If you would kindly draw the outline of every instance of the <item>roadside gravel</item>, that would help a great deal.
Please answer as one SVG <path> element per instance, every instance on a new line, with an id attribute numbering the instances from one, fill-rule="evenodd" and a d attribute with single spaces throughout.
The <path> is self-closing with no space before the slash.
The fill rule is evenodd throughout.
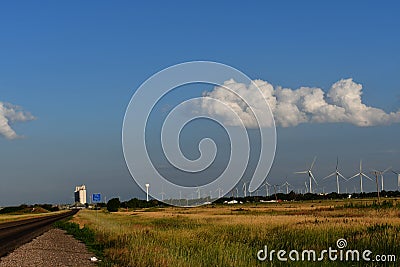
<path id="1" fill-rule="evenodd" d="M 81 267 L 90 266 L 96 266 L 96 264 L 90 261 L 90 258 L 95 256 L 88 251 L 85 245 L 66 233 L 64 230 L 56 229 L 52 229 L 28 243 L 27 243 L 18 248 L 8 255 L 0 259 L 0 267 L 14 267 L 19 266 L 23 267 L 28 266 L 77 266 Z"/>

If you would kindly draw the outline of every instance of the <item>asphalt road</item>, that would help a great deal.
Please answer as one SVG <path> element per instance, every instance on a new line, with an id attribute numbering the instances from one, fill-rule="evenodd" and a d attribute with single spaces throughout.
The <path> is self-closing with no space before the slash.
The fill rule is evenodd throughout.
<path id="1" fill-rule="evenodd" d="M 53 223 L 59 220 L 66 218 L 75 214 L 79 211 L 77 210 L 73 210 L 68 212 L 60 214 L 45 216 L 41 217 L 3 223 L 0 224 L 0 257 L 4 256 L 18 247 L 28 242 L 47 231 L 51 228 Z"/>

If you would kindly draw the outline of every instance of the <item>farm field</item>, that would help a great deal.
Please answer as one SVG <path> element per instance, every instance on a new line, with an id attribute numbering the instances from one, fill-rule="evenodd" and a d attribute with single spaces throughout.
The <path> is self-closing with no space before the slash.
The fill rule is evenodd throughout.
<path id="1" fill-rule="evenodd" d="M 113 212 L 84 210 L 75 215 L 72 221 L 95 232 L 96 240 L 103 248 L 104 256 L 112 266 L 399 266 L 400 248 L 400 199 L 386 199 L 379 205 L 373 200 L 346 199 L 334 201 L 289 202 L 277 203 L 250 203 L 239 205 L 211 205 L 194 208 L 185 208 L 169 207 Z M 337 239 L 345 239 L 347 243 L 342 249 L 344 253 L 334 261 L 326 254 L 322 260 L 318 260 L 323 250 L 334 249 L 339 251 Z M 268 252 L 275 250 L 272 261 L 268 258 L 263 261 L 257 260 L 257 253 L 267 245 Z M 351 254 L 346 262 L 346 250 L 358 250 L 360 254 L 360 261 L 352 260 Z M 305 260 L 301 260 L 303 250 L 316 250 L 316 260 L 307 261 L 308 253 L 304 254 Z M 286 250 L 287 262 L 276 259 L 278 250 Z M 370 250 L 369 261 L 362 260 L 361 253 L 366 250 Z M 299 250 L 299 258 L 293 253 L 294 260 L 289 260 L 288 255 L 291 250 Z M 377 262 L 376 255 L 387 262 Z"/>

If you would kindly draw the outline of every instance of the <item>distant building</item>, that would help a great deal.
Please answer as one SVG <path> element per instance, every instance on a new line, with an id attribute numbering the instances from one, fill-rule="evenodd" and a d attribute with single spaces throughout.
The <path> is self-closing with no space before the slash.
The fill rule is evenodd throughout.
<path id="1" fill-rule="evenodd" d="M 80 185 L 82 186 L 76 186 L 76 188 L 74 194 L 75 198 L 75 202 L 79 202 L 79 203 L 83 204 L 87 203 L 86 198 L 86 189 L 85 185 Z"/>

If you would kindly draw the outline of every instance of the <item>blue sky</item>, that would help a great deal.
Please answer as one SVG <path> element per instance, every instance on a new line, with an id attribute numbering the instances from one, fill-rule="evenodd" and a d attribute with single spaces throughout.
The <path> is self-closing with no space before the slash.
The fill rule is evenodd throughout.
<path id="1" fill-rule="evenodd" d="M 101 192 L 108 197 L 119 196 L 124 199 L 144 196 L 130 177 L 123 158 L 121 144 L 121 130 L 124 113 L 131 97 L 140 84 L 153 74 L 171 65 L 192 60 L 209 60 L 228 64 L 242 71 L 252 78 L 295 89 L 303 86 L 318 87 L 327 92 L 332 84 L 343 78 L 352 78 L 363 86 L 363 103 L 393 113 L 400 108 L 400 83 L 398 76 L 400 65 L 399 4 L 394 1 L 381 2 L 363 1 L 306 2 L 282 1 L 278 3 L 256 2 L 249 4 L 229 1 L 173 2 L 151 2 L 140 4 L 131 1 L 109 2 L 104 1 L 32 2 L 0 3 L 0 101 L 20 106 L 38 119 L 33 121 L 12 124 L 13 129 L 24 139 L 8 140 L 0 135 L 0 180 L 0 205 L 42 202 L 71 202 L 75 185 L 85 183 L 90 192 Z M 290 183 L 299 186 L 305 182 L 303 177 L 293 175 L 293 171 L 303 170 L 317 154 L 316 176 L 322 177 L 333 171 L 337 154 L 341 159 L 345 176 L 355 174 L 359 159 L 364 158 L 366 168 L 384 168 L 391 165 L 400 170 L 399 125 L 362 127 L 341 123 L 305 123 L 294 127 L 278 128 L 277 156 L 269 177 L 273 184 L 283 183 L 287 175 Z M 387 187 L 395 187 L 394 175 L 388 175 Z M 327 182 L 325 191 L 334 191 L 334 183 Z M 353 191 L 355 183 L 348 183 L 348 190 Z M 373 190 L 373 183 L 365 188 Z"/>

